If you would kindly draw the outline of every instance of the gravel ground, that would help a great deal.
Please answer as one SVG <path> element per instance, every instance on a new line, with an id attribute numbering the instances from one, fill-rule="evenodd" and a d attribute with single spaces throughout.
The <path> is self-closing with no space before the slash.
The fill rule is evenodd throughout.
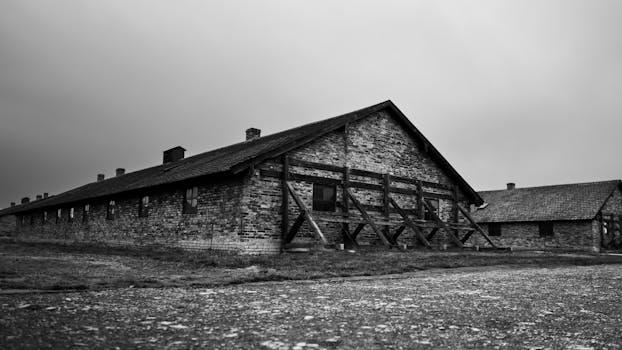
<path id="1" fill-rule="evenodd" d="M 122 289 L 76 293 L 0 295 L 0 349 L 45 348 L 151 348 L 184 349 L 188 348 L 341 349 L 515 348 L 522 349 L 618 349 L 622 343 L 622 264 L 582 267 L 505 269 L 473 268 L 467 271 L 426 271 L 404 278 L 382 279 L 376 278 L 334 281 L 259 283 L 208 289 Z"/>

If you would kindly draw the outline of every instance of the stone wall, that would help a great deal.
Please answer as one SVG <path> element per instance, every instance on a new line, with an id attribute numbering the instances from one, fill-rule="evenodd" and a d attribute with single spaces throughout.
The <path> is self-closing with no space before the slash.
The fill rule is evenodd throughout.
<path id="1" fill-rule="evenodd" d="M 0 236 L 10 236 L 14 235 L 16 228 L 16 217 L 13 215 L 8 215 L 0 217 Z"/>
<path id="2" fill-rule="evenodd" d="M 539 226 L 537 222 L 510 223 L 501 223 L 501 236 L 490 236 L 491 240 L 499 247 L 511 247 L 516 250 L 527 249 L 541 250 L 558 249 L 573 250 L 598 251 L 599 243 L 598 225 L 595 221 L 587 220 L 580 221 L 562 221 L 553 223 L 553 235 L 544 237 L 540 236 L 539 231 Z M 485 246 L 483 238 L 478 236 L 474 238 L 474 244 Z M 489 224 L 479 224 L 486 233 L 489 233 Z"/>

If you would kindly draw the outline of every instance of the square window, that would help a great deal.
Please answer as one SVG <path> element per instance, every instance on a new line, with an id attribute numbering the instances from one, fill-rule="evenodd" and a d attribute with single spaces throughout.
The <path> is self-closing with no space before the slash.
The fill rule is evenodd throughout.
<path id="1" fill-rule="evenodd" d="M 488 235 L 491 236 L 501 236 L 501 224 L 499 223 L 489 223 L 488 226 Z"/>
<path id="2" fill-rule="evenodd" d="M 439 200 L 437 199 L 432 199 L 426 198 L 428 199 L 423 199 L 426 200 L 431 205 L 433 213 L 438 213 L 439 204 Z M 428 221 L 434 220 L 434 216 L 430 212 L 427 207 L 425 207 L 424 214 L 424 220 L 430 220 Z"/>
<path id="3" fill-rule="evenodd" d="M 540 223 L 539 224 L 539 235 L 542 237 L 552 237 L 554 234 L 553 227 L 553 223 L 551 222 L 542 222 Z"/>
<path id="4" fill-rule="evenodd" d="M 198 187 L 192 187 L 186 189 L 184 196 L 183 208 L 182 212 L 185 214 L 196 214 L 198 205 Z"/>
<path id="5" fill-rule="evenodd" d="M 116 210 L 116 203 L 114 200 L 110 200 L 108 203 L 107 208 L 107 214 L 106 218 L 109 220 L 113 220 L 115 218 Z"/>
<path id="6" fill-rule="evenodd" d="M 321 211 L 334 212 L 336 209 L 336 186 L 316 184 L 313 184 L 313 198 L 312 209 L 315 211 Z"/>
<path id="7" fill-rule="evenodd" d="M 139 202 L 139 204 L 138 213 L 139 217 L 146 217 L 148 216 L 149 206 L 149 200 L 150 200 L 149 196 L 143 196 Z"/>

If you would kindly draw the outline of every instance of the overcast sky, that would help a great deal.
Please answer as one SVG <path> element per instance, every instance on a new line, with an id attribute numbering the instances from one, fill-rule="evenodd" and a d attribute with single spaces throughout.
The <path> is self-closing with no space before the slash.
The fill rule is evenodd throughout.
<path id="1" fill-rule="evenodd" d="M 389 99 L 397 105 L 475 189 L 499 189 L 512 180 L 518 187 L 622 178 L 622 0 L 413 1 L 251 1 L 3 0 L 0 6 L 0 207 L 43 192 L 55 194 L 95 180 L 97 172 L 112 176 L 117 166 L 132 171 L 161 163 L 161 151 L 180 144 L 191 155 L 243 140 L 246 127 L 258 127 L 266 134 L 355 110 Z"/>

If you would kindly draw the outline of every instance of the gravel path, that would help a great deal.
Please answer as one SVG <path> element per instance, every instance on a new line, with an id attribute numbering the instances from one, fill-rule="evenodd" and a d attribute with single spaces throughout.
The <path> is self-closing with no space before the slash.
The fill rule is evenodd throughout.
<path id="1" fill-rule="evenodd" d="M 430 348 L 619 349 L 622 342 L 622 264 L 584 267 L 478 270 L 458 273 L 424 272 L 417 276 L 400 279 L 379 279 L 306 283 L 297 282 L 250 284 L 212 289 L 122 289 L 95 292 L 19 295 L 0 295 L 0 348 L 151 348 L 184 349 L 188 348 L 341 349 L 369 348 L 425 349 Z"/>

